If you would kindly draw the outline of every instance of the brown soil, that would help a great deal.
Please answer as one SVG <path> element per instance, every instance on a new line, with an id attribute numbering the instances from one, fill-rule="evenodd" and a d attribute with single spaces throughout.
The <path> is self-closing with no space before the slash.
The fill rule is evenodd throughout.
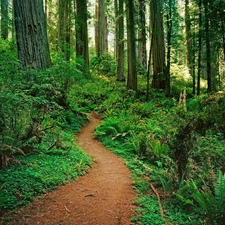
<path id="1" fill-rule="evenodd" d="M 92 113 L 89 117 L 90 121 L 81 131 L 77 136 L 78 143 L 95 161 L 88 174 L 79 178 L 78 180 L 64 186 L 59 187 L 57 190 L 53 191 L 34 201 L 30 206 L 22 207 L 13 215 L 4 215 L 12 218 L 11 222 L 4 222 L 3 218 L 0 219 L 0 224 L 15 225 L 85 225 L 128 225 L 132 224 L 130 220 L 133 214 L 134 205 L 132 203 L 135 193 L 132 187 L 132 180 L 129 178 L 130 174 L 122 159 L 116 156 L 105 148 L 100 142 L 95 139 L 93 132 L 100 122 L 99 118 Z"/>

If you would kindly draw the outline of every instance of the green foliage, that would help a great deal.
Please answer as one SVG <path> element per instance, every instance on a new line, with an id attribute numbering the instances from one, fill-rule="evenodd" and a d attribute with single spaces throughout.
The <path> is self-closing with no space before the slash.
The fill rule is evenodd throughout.
<path id="1" fill-rule="evenodd" d="M 0 210 L 4 209 L 13 208 L 26 203 L 34 197 L 69 181 L 84 173 L 91 162 L 90 158 L 79 148 L 74 143 L 74 133 L 78 131 L 83 123 L 87 121 L 87 115 L 78 112 L 69 101 L 69 93 L 72 86 L 77 80 L 82 81 L 85 75 L 80 69 L 82 69 L 80 60 L 69 63 L 59 58 L 54 58 L 54 66 L 46 71 L 21 70 L 20 65 L 16 57 L 16 52 L 13 52 L 13 45 L 9 42 L 0 39 L 0 100 L 1 104 L 0 109 L 0 167 L 5 170 L 0 170 Z"/>
<path id="2" fill-rule="evenodd" d="M 83 81 L 73 85 L 69 93 L 68 98 L 69 103 L 70 101 L 70 106 L 78 111 L 85 112 L 90 112 L 94 110 L 102 111 L 105 110 L 104 103 L 105 100 L 107 100 L 114 87 L 110 84 L 110 82 L 106 80 L 102 80 L 98 78 L 94 78 L 87 80 L 83 80 Z"/>
<path id="3" fill-rule="evenodd" d="M 157 199 L 155 196 L 142 196 L 142 198 L 137 199 L 137 202 L 140 207 L 141 208 L 137 209 L 137 213 L 141 214 L 143 216 L 139 217 L 135 217 L 133 218 L 133 222 L 144 225 L 154 224 L 157 225 L 157 224 L 160 225 L 165 223 L 162 218 L 160 214 L 160 212 Z"/>
<path id="4" fill-rule="evenodd" d="M 196 212 L 202 216 L 206 223 L 207 224 L 215 225 L 224 224 L 225 212 L 224 207 L 225 209 L 225 174 L 223 174 L 220 170 L 217 177 L 214 182 L 213 188 L 212 190 L 208 189 L 207 188 L 206 186 L 198 187 L 198 184 L 192 180 L 192 181 L 187 182 L 186 186 L 185 186 L 179 190 L 183 195 L 177 194 L 177 195 L 184 205 L 191 205 Z M 184 198 L 184 193 L 185 193 L 185 197 Z"/>
<path id="5" fill-rule="evenodd" d="M 55 189 L 57 185 L 63 184 L 77 178 L 78 175 L 83 175 L 88 168 L 88 166 L 91 162 L 89 157 L 79 148 L 75 146 L 70 140 L 73 139 L 73 135 L 69 135 L 65 133 L 63 137 L 62 136 L 63 145 L 67 147 L 67 150 L 61 149 L 55 147 L 49 150 L 45 149 L 42 153 L 35 155 L 31 155 L 27 157 L 21 157 L 17 158 L 19 164 L 13 165 L 8 169 L 4 170 L 0 170 L 0 184 L 1 188 L 0 193 L 0 208 L 14 208 L 18 206 L 26 203 L 32 199 L 33 197 L 52 189 Z"/>
<path id="6" fill-rule="evenodd" d="M 91 59 L 90 66 L 92 70 L 92 72 L 102 76 L 106 76 L 108 77 L 115 76 L 116 74 L 116 62 L 114 58 L 109 54 L 103 54 L 100 56 L 96 56 Z"/>

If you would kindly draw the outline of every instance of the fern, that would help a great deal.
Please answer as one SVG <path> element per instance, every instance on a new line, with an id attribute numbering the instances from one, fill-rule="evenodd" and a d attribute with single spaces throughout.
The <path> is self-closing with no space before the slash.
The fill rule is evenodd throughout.
<path id="1" fill-rule="evenodd" d="M 224 210 L 225 204 L 225 174 L 221 174 L 223 173 L 220 171 L 218 173 L 218 178 L 216 182 L 215 181 L 214 189 L 215 199 L 216 213 L 215 211 L 216 218 L 220 220 L 221 219 L 225 218 L 225 208 Z"/>
<path id="2" fill-rule="evenodd" d="M 207 193 L 200 190 L 199 189 L 194 181 L 192 181 L 188 184 L 189 190 L 191 193 L 192 197 L 191 198 L 195 201 L 193 202 L 195 206 L 197 211 L 202 212 L 203 212 L 204 217 L 208 220 L 207 224 L 217 225 L 222 224 L 220 225 L 224 224 L 225 212 L 225 175 L 224 173 L 223 175 L 221 171 L 218 172 L 218 177 L 215 183 L 214 184 L 214 192 L 207 192 Z M 189 199 L 185 199 L 184 197 L 176 195 L 182 200 L 182 201 L 192 205 L 193 205 L 191 200 L 190 202 Z"/>

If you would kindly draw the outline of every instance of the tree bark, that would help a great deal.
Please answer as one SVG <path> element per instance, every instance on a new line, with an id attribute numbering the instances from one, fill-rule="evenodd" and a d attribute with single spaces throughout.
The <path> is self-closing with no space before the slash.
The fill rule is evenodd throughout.
<path id="1" fill-rule="evenodd" d="M 199 12 L 199 32 L 198 36 L 199 34 L 198 41 L 198 69 L 197 86 L 197 95 L 200 95 L 200 84 L 201 72 L 201 68 L 202 52 L 202 0 L 199 0 L 199 6 L 198 4 Z"/>
<path id="2" fill-rule="evenodd" d="M 189 4 L 189 0 L 185 0 L 185 31 L 186 45 L 187 61 L 187 65 L 190 75 L 193 77 L 192 71 L 193 72 L 192 68 L 193 64 L 192 66 L 193 58 L 192 60 L 193 55 L 192 50 L 193 52 L 192 39 L 191 22 Z"/>
<path id="3" fill-rule="evenodd" d="M 117 43 L 118 43 L 116 50 L 117 48 L 117 81 L 125 81 L 124 68 L 124 19 L 123 12 L 124 14 L 123 0 L 119 0 L 118 20 L 118 39 Z"/>
<path id="4" fill-rule="evenodd" d="M 166 75 L 166 96 L 169 96 L 170 94 L 170 74 L 171 58 L 171 49 L 172 29 L 172 0 L 169 0 L 169 11 L 167 15 L 167 55 L 166 57 L 167 61 L 167 65 L 166 70 L 167 68 Z"/>
<path id="5" fill-rule="evenodd" d="M 212 91 L 212 83 L 211 66 L 211 52 L 210 39 L 210 35 L 209 31 L 210 27 L 209 22 L 210 22 L 209 13 L 208 6 L 209 8 L 209 2 L 208 0 L 204 0 L 205 14 L 205 29 L 206 47 L 206 55 L 207 73 L 207 85 L 208 83 L 207 91 L 210 92 Z"/>
<path id="6" fill-rule="evenodd" d="M 8 9 L 8 0 L 1 0 L 1 38 L 6 40 L 7 38 L 8 40 L 8 32 L 9 34 L 8 27 L 9 22 Z"/>
<path id="7" fill-rule="evenodd" d="M 34 1 L 30 0 L 13 0 L 14 7 L 15 23 L 17 43 L 19 60 L 21 61 L 23 68 L 30 68 L 39 70 L 45 68 L 50 67 L 51 63 L 50 56 L 49 47 L 46 28 L 46 20 L 43 7 L 43 0 L 38 0 Z"/>
<path id="8" fill-rule="evenodd" d="M 132 0 L 127 0 L 127 39 L 128 57 L 128 73 L 127 84 L 127 88 L 132 90 L 136 92 L 137 94 L 137 80 L 136 57 L 135 39 L 134 14 L 134 1 Z"/>
<path id="9" fill-rule="evenodd" d="M 76 16 L 76 56 L 79 57 L 83 58 L 83 59 L 88 67 L 89 64 L 89 59 L 88 40 L 88 35 L 87 16 L 87 12 L 88 14 L 87 7 L 87 0 L 76 0 L 76 7 L 77 11 Z"/>
<path id="10" fill-rule="evenodd" d="M 147 59 L 146 42 L 146 21 L 145 17 L 146 11 L 145 0 L 139 0 L 139 22 L 138 39 L 138 63 L 139 67 L 147 68 Z"/>
<path id="11" fill-rule="evenodd" d="M 58 44 L 57 46 L 58 52 L 61 52 L 63 57 L 68 61 L 70 60 L 70 27 L 71 17 L 70 19 L 71 11 L 71 0 L 58 0 Z"/>
<path id="12" fill-rule="evenodd" d="M 105 1 L 103 0 L 98 0 L 98 46 L 98 56 L 99 56 L 107 52 L 107 25 L 105 13 Z"/>
<path id="13" fill-rule="evenodd" d="M 150 20 L 152 32 L 153 32 L 152 37 L 152 52 L 153 70 L 153 74 L 152 87 L 158 89 L 164 89 L 165 91 L 166 85 L 166 74 L 165 53 L 164 32 L 163 24 L 162 5 L 162 4 L 161 0 L 151 0 L 150 5 Z"/>
<path id="14" fill-rule="evenodd" d="M 95 7 L 95 49 L 97 56 L 99 52 L 99 40 L 98 36 L 99 32 L 98 15 L 98 0 L 96 0 Z"/>

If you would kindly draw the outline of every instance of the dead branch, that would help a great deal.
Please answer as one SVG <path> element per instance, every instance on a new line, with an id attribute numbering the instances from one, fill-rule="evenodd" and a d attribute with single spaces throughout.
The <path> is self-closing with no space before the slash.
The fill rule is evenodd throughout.
<path id="1" fill-rule="evenodd" d="M 65 210 L 70 213 L 72 211 L 68 210 L 68 209 L 64 204 L 64 206 Z"/>
<path id="2" fill-rule="evenodd" d="M 162 207 L 160 197 L 158 193 L 154 187 L 153 184 L 150 184 L 150 186 L 152 190 L 157 197 L 159 206 L 162 219 L 165 221 L 165 225 L 169 225 L 170 224 L 166 221 L 163 208 Z"/>

